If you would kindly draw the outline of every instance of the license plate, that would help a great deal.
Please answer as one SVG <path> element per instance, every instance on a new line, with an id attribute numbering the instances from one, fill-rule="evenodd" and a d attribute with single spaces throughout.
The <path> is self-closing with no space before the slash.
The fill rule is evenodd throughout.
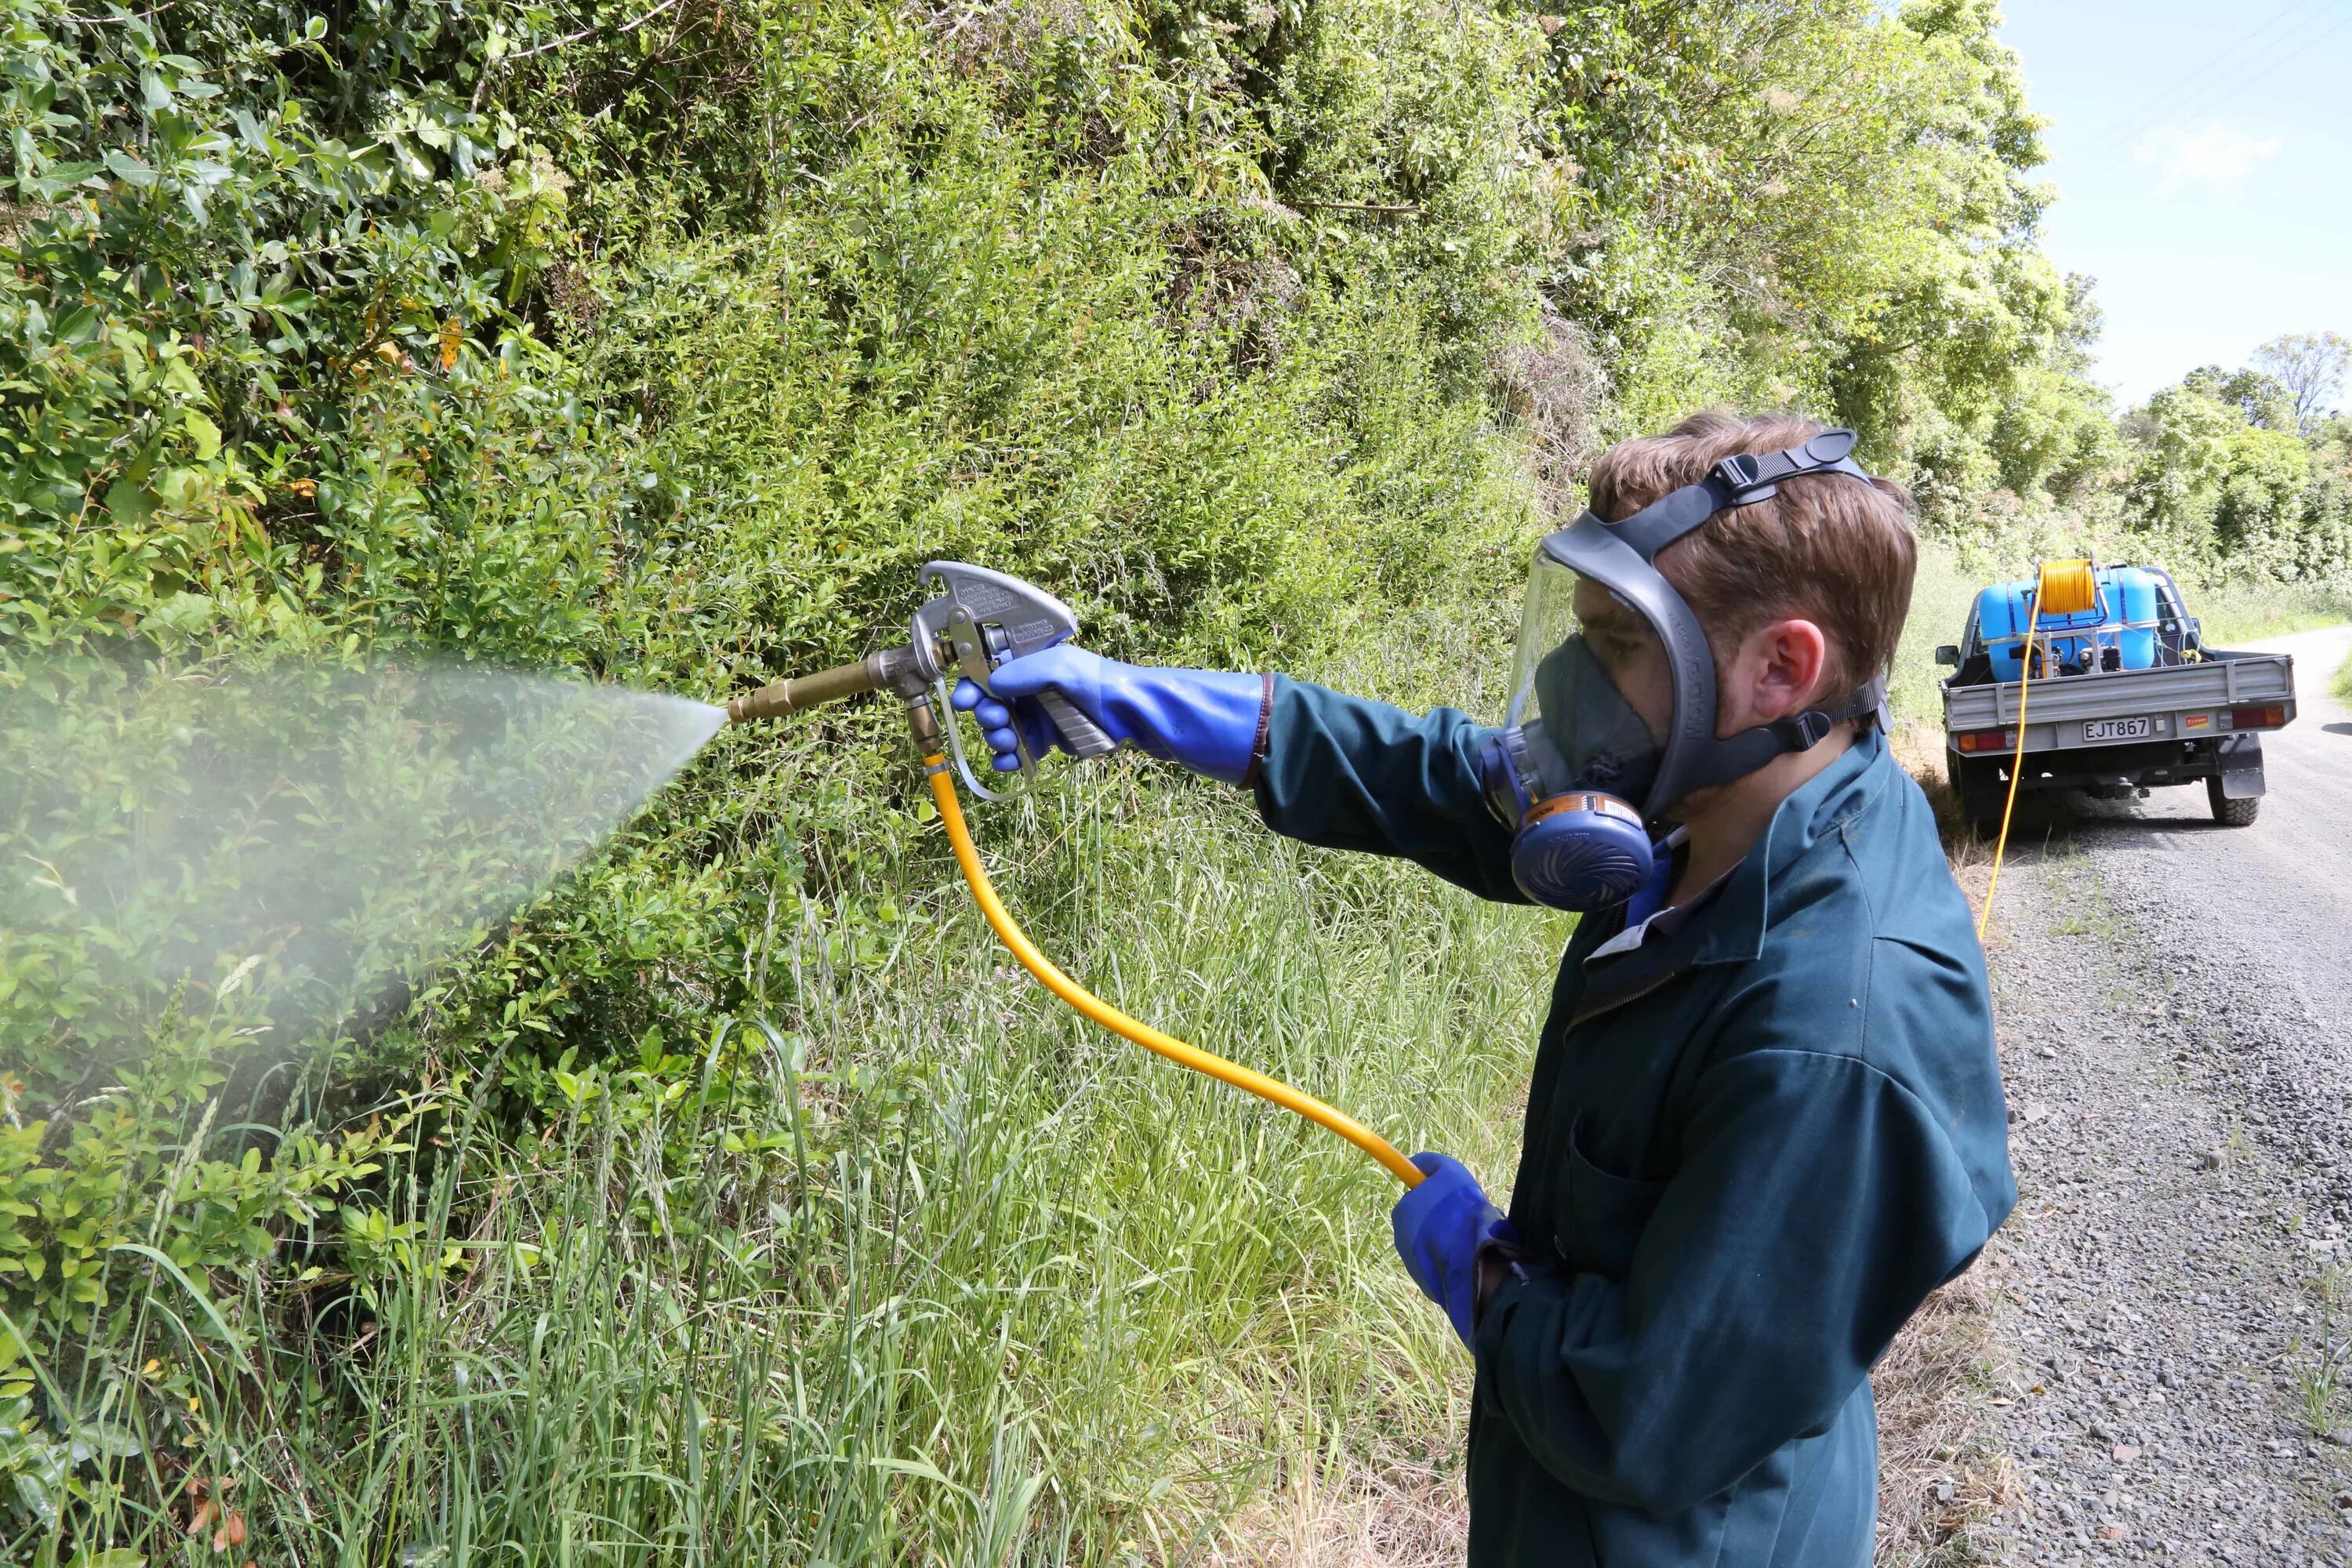
<path id="1" fill-rule="evenodd" d="M 2116 741 L 2147 738 L 2152 735 L 2153 721 L 2147 717 L 2085 721 L 2084 740 L 2087 742 Z"/>

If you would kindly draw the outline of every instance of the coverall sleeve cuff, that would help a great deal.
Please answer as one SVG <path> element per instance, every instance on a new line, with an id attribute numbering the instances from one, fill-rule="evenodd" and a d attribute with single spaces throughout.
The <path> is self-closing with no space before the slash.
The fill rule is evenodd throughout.
<path id="1" fill-rule="evenodd" d="M 1515 1307 L 1533 1284 L 1528 1269 L 1514 1259 L 1493 1294 L 1476 1311 L 1472 1349 L 1475 1368 L 1474 1400 L 1482 1411 L 1497 1416 L 1507 1415 L 1497 1394 L 1496 1364 Z"/>
<path id="2" fill-rule="evenodd" d="M 1255 788 L 1268 748 L 1276 677 L 1271 670 L 1264 674 L 1262 696 L 1248 763 L 1240 782 L 1241 788 Z"/>

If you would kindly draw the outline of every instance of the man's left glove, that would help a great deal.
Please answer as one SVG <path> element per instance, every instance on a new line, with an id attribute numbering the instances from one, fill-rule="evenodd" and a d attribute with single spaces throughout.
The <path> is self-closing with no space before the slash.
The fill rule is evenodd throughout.
<path id="1" fill-rule="evenodd" d="M 1427 1173 L 1424 1181 L 1403 1195 L 1391 1211 L 1395 1247 L 1407 1269 L 1424 1294 L 1443 1309 L 1466 1348 L 1473 1345 L 1482 1265 L 1507 1266 L 1517 1255 L 1517 1237 L 1507 1218 L 1492 1205 L 1469 1170 L 1450 1156 L 1424 1152 L 1412 1156 L 1412 1163 Z"/>

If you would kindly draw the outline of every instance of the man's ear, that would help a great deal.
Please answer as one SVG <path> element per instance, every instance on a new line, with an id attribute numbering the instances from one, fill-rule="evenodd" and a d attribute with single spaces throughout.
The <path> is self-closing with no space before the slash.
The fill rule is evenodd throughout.
<path id="1" fill-rule="evenodd" d="M 1817 623 L 1799 617 L 1771 622 L 1745 637 L 1738 664 L 1741 689 L 1732 696 L 1748 709 L 1748 723 L 1767 723 L 1801 712 L 1814 702 L 1827 663 L 1827 638 Z"/>

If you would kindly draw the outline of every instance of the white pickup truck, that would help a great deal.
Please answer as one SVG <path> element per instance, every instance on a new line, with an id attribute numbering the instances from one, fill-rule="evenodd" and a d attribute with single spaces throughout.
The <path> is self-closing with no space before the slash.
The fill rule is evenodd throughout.
<path id="1" fill-rule="evenodd" d="M 2156 786 L 2204 783 L 2215 821 L 2237 827 L 2254 822 L 2264 786 L 2259 734 L 2291 722 L 2296 711 L 2292 657 L 2206 647 L 2170 577 L 2151 568 L 2106 569 L 2135 575 L 2155 599 L 2152 618 L 2095 614 L 2041 624 L 2030 682 L 2013 678 L 2022 668 L 2023 619 L 2014 609 L 2014 584 L 1998 584 L 1980 595 L 1958 644 L 1937 648 L 1937 661 L 1957 670 L 1942 683 L 1948 777 L 1970 826 L 1990 828 L 2000 820 L 2014 769 L 2019 791 L 2077 789 L 2101 798 L 2123 798 Z M 2025 719 L 2021 761 L 2019 748 L 2021 708 Z"/>

